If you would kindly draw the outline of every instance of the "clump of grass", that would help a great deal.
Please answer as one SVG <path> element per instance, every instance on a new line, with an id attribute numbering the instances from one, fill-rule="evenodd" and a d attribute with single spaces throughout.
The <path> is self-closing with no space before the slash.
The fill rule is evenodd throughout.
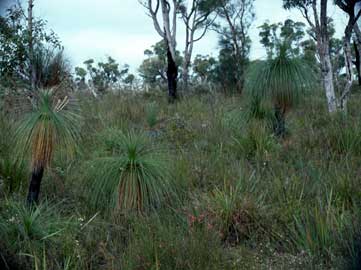
<path id="1" fill-rule="evenodd" d="M 270 107 L 269 109 L 269 104 L 265 102 L 263 98 L 255 94 L 253 94 L 249 99 L 249 101 L 246 108 L 246 112 L 245 116 L 249 121 L 253 119 L 262 119 L 267 120 L 274 121 L 274 117 L 272 113 L 272 109 Z"/>
<path id="2" fill-rule="evenodd" d="M 328 126 L 326 130 L 324 130 L 328 143 L 329 147 L 333 150 L 338 154 L 347 155 L 352 155 L 361 156 L 361 127 L 358 122 L 354 122 L 350 119 L 341 115 L 338 115 L 333 118 L 329 118 L 331 126 Z"/>
<path id="3" fill-rule="evenodd" d="M 329 259 L 332 254 L 332 249 L 335 244 L 335 238 L 333 234 L 333 229 L 327 214 L 322 213 L 317 207 L 313 209 L 304 211 L 301 217 L 295 217 L 295 225 L 296 229 L 295 234 L 295 239 L 297 247 L 301 249 L 299 250 L 308 252 L 312 256 L 320 256 L 325 257 Z"/>
<path id="4" fill-rule="evenodd" d="M 192 144 L 192 143 L 195 139 L 197 135 L 190 125 L 188 121 L 181 116 L 177 114 L 173 118 L 168 120 L 166 127 L 164 136 L 166 136 L 168 141 L 174 146 L 176 146 L 180 149 L 184 147 L 184 148 Z"/>
<path id="5" fill-rule="evenodd" d="M 252 159 L 254 158 L 260 160 L 268 158 L 271 153 L 276 153 L 278 146 L 277 142 L 272 134 L 270 134 L 268 124 L 258 120 L 254 120 L 249 123 L 247 128 L 243 128 L 244 133 L 235 134 L 233 138 L 233 149 L 236 150 L 240 157 L 244 157 L 248 159 Z"/>
<path id="6" fill-rule="evenodd" d="M 134 231 L 127 249 L 123 255 L 123 265 L 122 269 L 176 269 L 230 269 L 230 264 L 226 259 L 224 252 L 220 245 L 220 239 L 212 231 L 196 228 L 190 228 L 184 220 L 174 216 L 168 216 L 163 219 L 159 217 L 152 217 L 151 219 L 139 220 L 134 226 Z"/>
<path id="7" fill-rule="evenodd" d="M 25 185 L 24 181 L 27 177 L 27 167 L 25 162 L 18 162 L 10 157 L 4 157 L 0 158 L 0 186 L 3 185 L 3 186 L 0 190 L 3 189 L 6 193 L 10 193 L 17 192 L 23 189 L 24 185 Z"/>
<path id="8" fill-rule="evenodd" d="M 246 126 L 247 122 L 247 117 L 244 117 L 244 111 L 241 111 L 243 110 L 238 108 L 227 112 L 224 112 L 221 116 L 221 123 L 224 128 L 228 129 L 233 133 L 238 133 Z"/>
<path id="9" fill-rule="evenodd" d="M 246 184 L 244 179 L 240 179 L 236 184 L 224 185 L 223 189 L 216 188 L 206 200 L 211 224 L 219 231 L 223 241 L 231 245 L 235 245 L 253 238 L 257 238 L 257 232 L 263 231 L 260 219 L 260 205 L 262 200 L 260 196 L 257 201 L 256 201 L 250 193 L 256 186 L 256 181 L 251 185 Z"/>
<path id="10" fill-rule="evenodd" d="M 71 240 L 80 227 L 74 219 L 62 217 L 58 209 L 59 205 L 51 206 L 47 203 L 38 205 L 36 208 L 30 207 L 12 200 L 8 200 L 1 206 L 0 219 L 0 245 L 1 249 L 0 254 L 6 265 L 11 266 L 17 266 L 23 269 L 30 269 L 33 264 L 37 265 L 42 264 L 44 257 L 52 258 L 52 263 L 48 262 L 49 269 L 55 269 L 56 261 L 60 262 L 62 256 L 66 255 L 66 252 L 73 253 L 72 246 L 74 242 Z M 70 238 L 71 243 L 67 242 Z"/>
<path id="11" fill-rule="evenodd" d="M 340 243 L 340 257 L 338 261 L 340 268 L 350 270 L 356 270 L 360 268 L 361 262 L 361 238 L 360 221 L 360 217 L 358 211 L 358 207 L 355 214 L 346 216 L 346 221 L 342 231 L 339 235 L 338 240 Z"/>
<path id="12" fill-rule="evenodd" d="M 146 115 L 146 121 L 149 128 L 149 129 L 153 129 L 157 124 L 159 120 L 158 121 L 159 111 L 157 104 L 154 102 L 151 103 L 147 104 L 145 111 Z"/>
<path id="13" fill-rule="evenodd" d="M 333 199 L 333 192 L 331 191 L 328 195 L 326 200 L 322 202 L 321 198 L 317 198 L 320 200 L 318 204 L 312 207 L 312 206 L 307 207 L 297 215 L 294 216 L 294 228 L 291 228 L 292 236 L 296 249 L 300 252 L 305 251 L 313 258 L 319 261 L 323 261 L 330 262 L 337 251 L 339 243 L 337 239 L 346 223 L 346 219 L 345 212 L 338 213 L 336 209 L 332 206 Z"/>
<path id="14" fill-rule="evenodd" d="M 20 190 L 23 185 L 26 178 L 26 169 L 25 162 L 17 162 L 13 155 L 15 155 L 13 147 L 14 143 L 13 139 L 14 135 L 13 122 L 8 120 L 8 118 L 0 112 L 0 170 L 0 189 L 8 193 L 16 192 Z"/>
<path id="15" fill-rule="evenodd" d="M 156 147 L 152 143 L 144 134 L 140 133 L 130 132 L 125 134 L 118 130 L 109 130 L 105 136 L 105 140 L 106 151 L 104 155 L 93 160 L 86 164 L 86 168 L 89 172 L 86 178 L 88 182 L 84 184 L 90 187 L 89 192 L 89 202 L 95 207 L 123 210 L 136 210 L 140 212 L 156 207 L 160 205 L 165 195 L 171 193 L 169 167 L 164 153 Z"/>

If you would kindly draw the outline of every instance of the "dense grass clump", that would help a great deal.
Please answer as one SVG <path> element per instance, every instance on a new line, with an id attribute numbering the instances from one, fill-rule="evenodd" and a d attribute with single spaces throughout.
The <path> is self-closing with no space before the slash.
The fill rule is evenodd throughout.
<path id="1" fill-rule="evenodd" d="M 25 181 L 27 172 L 25 162 L 16 160 L 16 153 L 13 146 L 14 141 L 13 140 L 15 131 L 14 130 L 14 121 L 8 121 L 8 118 L 4 115 L 0 113 L 0 172 L 0 192 L 4 191 L 8 193 L 12 193 L 18 191 L 25 185 Z"/>
<path id="2" fill-rule="evenodd" d="M 221 247 L 219 238 L 209 230 L 190 226 L 185 221 L 174 216 L 168 216 L 168 219 L 163 221 L 158 217 L 149 218 L 135 225 L 128 248 L 125 252 L 123 267 L 122 269 L 211 269 L 229 269 L 230 265 Z"/>
<path id="3" fill-rule="evenodd" d="M 46 267 L 53 269 L 60 269 L 61 263 L 70 264 L 70 260 L 74 259 L 75 246 L 72 237 L 80 229 L 79 225 L 75 219 L 63 217 L 56 207 L 62 207 L 59 205 L 50 206 L 47 202 L 34 208 L 28 208 L 25 204 L 10 200 L 4 203 L 1 207 L 0 222 L 0 246 L 1 250 L 0 254 L 2 259 L 0 265 L 4 269 L 41 269 L 47 269 Z"/>
<path id="4" fill-rule="evenodd" d="M 94 206 L 103 208 L 106 207 L 115 208 L 121 210 L 136 210 L 140 212 L 159 206 L 165 195 L 171 193 L 170 178 L 169 170 L 167 166 L 165 155 L 158 149 L 155 146 L 145 134 L 140 133 L 130 132 L 125 134 L 118 130 L 108 130 L 104 136 L 105 156 L 97 157 L 87 165 L 89 172 L 88 176 L 89 182 L 84 184 L 90 187 L 89 196 L 89 200 Z"/>

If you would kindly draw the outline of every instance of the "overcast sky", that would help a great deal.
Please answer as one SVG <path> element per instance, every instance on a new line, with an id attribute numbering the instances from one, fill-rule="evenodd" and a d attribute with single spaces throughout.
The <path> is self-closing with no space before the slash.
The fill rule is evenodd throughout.
<path id="1" fill-rule="evenodd" d="M 128 63 L 134 72 L 144 58 L 143 51 L 161 39 L 153 28 L 152 20 L 146 15 L 143 7 L 135 0 L 64 0 L 60 1 L 52 0 L 35 0 L 35 15 L 48 20 L 48 27 L 55 31 L 62 41 L 67 55 L 75 67 L 91 57 L 97 60 L 104 59 L 108 54 L 122 64 Z M 288 18 L 294 20 L 305 21 L 297 10 L 290 12 L 282 9 L 282 0 L 255 0 L 256 19 L 250 33 L 253 42 L 251 54 L 252 59 L 265 57 L 265 51 L 259 43 L 257 26 L 261 25 L 266 19 L 273 23 L 283 21 Z M 199 54 L 217 56 L 217 37 L 215 33 L 209 33 L 204 39 L 196 43 L 194 55 Z M 338 36 L 342 36 L 342 29 L 346 22 L 346 17 L 331 4 L 329 10 L 329 15 L 335 20 Z M 183 51 L 184 36 L 181 32 L 178 36 L 178 50 Z"/>

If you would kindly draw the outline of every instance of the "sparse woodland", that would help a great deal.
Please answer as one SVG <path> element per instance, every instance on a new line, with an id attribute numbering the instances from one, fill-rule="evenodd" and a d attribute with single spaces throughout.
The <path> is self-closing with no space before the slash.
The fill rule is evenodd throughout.
<path id="1" fill-rule="evenodd" d="M 127 65 L 109 56 L 103 62 L 85 58 L 83 64 L 73 67 L 64 55 L 64 44 L 53 30 L 49 29 L 45 20 L 36 16 L 37 1 L 29 0 L 14 4 L 0 16 L 0 269 L 49 269 L 53 270 L 114 269 L 154 270 L 189 269 L 361 269 L 361 8 L 360 0 L 284 0 L 280 8 L 301 13 L 305 21 L 267 21 L 256 26 L 266 57 L 251 60 L 250 53 L 253 42 L 250 37 L 250 30 L 255 20 L 255 0 L 140 0 L 136 6 L 147 14 L 160 41 L 144 52 L 144 58 L 136 73 Z M 216 33 L 219 41 L 217 56 L 194 55 L 194 47 L 211 32 Z M 329 13 L 331 6 L 338 9 L 344 15 L 345 27 L 341 39 L 336 36 L 335 21 Z M 179 29 L 185 29 L 185 41 L 179 34 Z"/>

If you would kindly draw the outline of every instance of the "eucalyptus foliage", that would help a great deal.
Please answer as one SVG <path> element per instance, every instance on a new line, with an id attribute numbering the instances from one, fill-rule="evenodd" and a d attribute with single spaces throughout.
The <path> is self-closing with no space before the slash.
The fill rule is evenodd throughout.
<path id="1" fill-rule="evenodd" d="M 0 15 L 0 76 L 1 80 L 0 84 L 4 86 L 16 88 L 19 85 L 27 89 L 30 78 L 29 67 L 34 64 L 30 59 L 28 50 L 29 42 L 28 23 L 23 8 L 18 5 L 14 5 L 2 15 Z M 33 44 L 39 47 L 45 46 L 55 50 L 61 49 L 61 43 L 57 35 L 53 32 L 47 30 L 46 21 L 39 19 L 34 19 L 33 21 L 32 38 Z"/>

